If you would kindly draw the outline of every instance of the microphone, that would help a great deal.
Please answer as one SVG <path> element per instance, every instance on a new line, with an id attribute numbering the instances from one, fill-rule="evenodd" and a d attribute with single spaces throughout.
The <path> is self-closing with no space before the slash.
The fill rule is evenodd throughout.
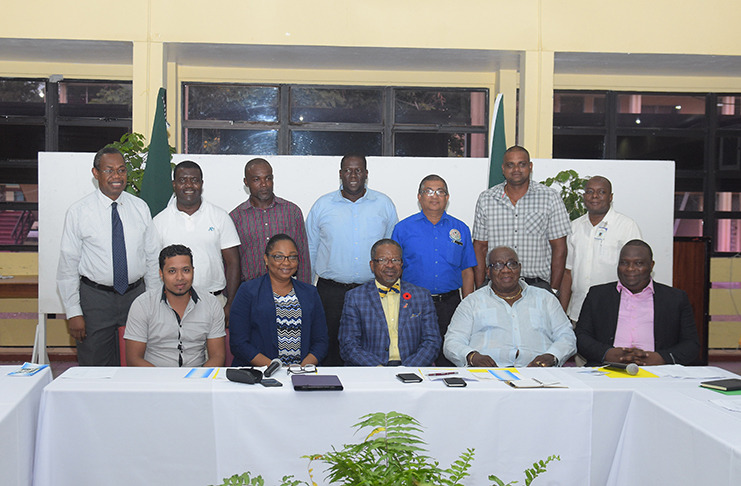
<path id="1" fill-rule="evenodd" d="M 273 375 L 275 372 L 281 368 L 283 364 L 279 358 L 276 358 L 272 360 L 270 364 L 265 371 L 264 374 L 265 377 L 269 377 Z"/>
<path id="2" fill-rule="evenodd" d="M 624 363 L 604 362 L 602 367 L 612 370 L 624 372 L 628 374 L 633 376 L 637 374 L 639 370 L 639 366 L 633 362 L 628 364 Z"/>

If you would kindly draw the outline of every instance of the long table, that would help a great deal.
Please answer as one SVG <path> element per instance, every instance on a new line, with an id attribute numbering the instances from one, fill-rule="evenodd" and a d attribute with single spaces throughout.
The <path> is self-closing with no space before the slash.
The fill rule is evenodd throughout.
<path id="1" fill-rule="evenodd" d="M 49 367 L 31 376 L 7 376 L 10 372 L 21 368 L 17 366 L 0 366 L 0 485 L 27 486 L 32 485 L 33 460 L 40 398 L 44 387 L 52 381 L 52 375 Z"/>
<path id="2" fill-rule="evenodd" d="M 715 466 L 725 465 L 728 474 L 711 475 L 717 481 L 697 483 L 737 485 L 741 466 L 741 435 L 732 433 L 741 427 L 741 418 L 707 401 L 722 395 L 698 388 L 698 381 L 668 378 L 620 379 L 585 374 L 579 369 L 520 369 L 521 376 L 566 384 L 566 389 L 515 390 L 495 379 L 470 382 L 466 388 L 447 388 L 439 380 L 407 385 L 394 378 L 400 368 L 321 368 L 319 373 L 339 375 L 345 391 L 295 392 L 284 370 L 276 375 L 286 386 L 274 388 L 228 382 L 220 369 L 216 379 L 184 379 L 187 370 L 120 368 L 109 378 L 64 378 L 69 372 L 45 388 L 41 403 L 34 481 L 35 486 L 94 484 L 162 484 L 199 485 L 220 484 L 222 478 L 247 471 L 263 475 L 268 485 L 277 484 L 286 473 L 308 482 L 307 461 L 302 455 L 324 452 L 364 440 L 352 427 L 363 414 L 394 411 L 410 414 L 422 423 L 429 452 L 446 468 L 466 448 L 475 448 L 475 458 L 466 485 L 489 485 L 488 475 L 495 474 L 505 481 L 524 480 L 522 471 L 536 461 L 557 453 L 562 459 L 549 465 L 546 479 L 549 484 L 592 485 L 646 483 L 644 474 L 653 473 L 653 477 L 705 478 L 706 472 L 693 462 L 698 444 L 710 451 L 731 451 L 716 457 Z M 313 479 L 322 484 L 324 464 L 314 463 Z M 735 375 L 719 369 L 705 368 L 709 375 L 731 377 Z M 703 441 L 675 441 L 677 434 L 687 438 L 702 435 Z M 652 455 L 651 450 L 669 448 L 672 454 Z M 657 434 L 673 431 L 667 442 Z"/>

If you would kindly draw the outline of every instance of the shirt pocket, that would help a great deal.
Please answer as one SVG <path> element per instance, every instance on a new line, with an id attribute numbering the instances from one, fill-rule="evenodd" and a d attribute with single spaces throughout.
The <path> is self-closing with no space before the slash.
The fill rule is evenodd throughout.
<path id="1" fill-rule="evenodd" d="M 619 251 L 617 243 L 609 243 L 605 241 L 602 241 L 600 246 L 598 258 L 599 262 L 603 264 L 613 265 L 617 266 Z"/>
<path id="2" fill-rule="evenodd" d="M 535 212 L 530 212 L 525 215 L 525 233 L 533 235 L 541 235 L 545 233 L 547 222 L 547 214 L 543 213 Z"/>
<path id="3" fill-rule="evenodd" d="M 445 253 L 444 253 L 446 261 L 453 267 L 459 267 L 461 263 L 462 259 L 463 249 L 463 245 L 454 242 L 449 236 L 445 248 Z"/>

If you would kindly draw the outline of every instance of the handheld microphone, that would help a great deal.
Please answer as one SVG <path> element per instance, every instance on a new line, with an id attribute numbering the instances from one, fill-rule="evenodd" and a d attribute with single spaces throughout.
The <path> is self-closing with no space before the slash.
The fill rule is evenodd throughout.
<path id="1" fill-rule="evenodd" d="M 633 362 L 628 364 L 624 363 L 604 362 L 602 367 L 612 370 L 624 372 L 628 374 L 633 376 L 637 374 L 639 370 L 639 366 Z"/>
<path id="2" fill-rule="evenodd" d="M 282 361 L 278 358 L 276 358 L 272 360 L 270 364 L 265 371 L 264 374 L 265 377 L 269 377 L 271 376 L 283 366 Z"/>

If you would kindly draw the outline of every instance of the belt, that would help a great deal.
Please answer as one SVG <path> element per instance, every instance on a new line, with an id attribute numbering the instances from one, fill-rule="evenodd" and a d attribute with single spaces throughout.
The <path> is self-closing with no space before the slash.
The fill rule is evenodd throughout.
<path id="1" fill-rule="evenodd" d="M 433 294 L 431 295 L 433 302 L 442 302 L 454 297 L 455 296 L 459 294 L 459 290 L 455 289 L 446 293 L 440 294 Z"/>
<path id="2" fill-rule="evenodd" d="M 328 279 L 326 279 L 319 277 L 319 279 L 317 280 L 324 282 L 325 284 L 337 286 L 345 288 L 349 290 L 358 287 L 363 284 L 355 283 L 343 283 Z"/>
<path id="3" fill-rule="evenodd" d="M 113 293 L 118 293 L 113 286 L 108 286 L 99 284 L 95 282 L 84 276 L 81 276 L 80 279 L 81 282 L 86 285 L 102 291 Z M 143 278 L 141 278 L 133 283 L 129 284 L 124 294 L 140 286 L 143 282 Z"/>
<path id="4" fill-rule="evenodd" d="M 223 293 L 224 291 L 224 289 L 222 289 L 217 291 L 211 292 L 210 292 L 212 295 L 217 296 Z"/>

